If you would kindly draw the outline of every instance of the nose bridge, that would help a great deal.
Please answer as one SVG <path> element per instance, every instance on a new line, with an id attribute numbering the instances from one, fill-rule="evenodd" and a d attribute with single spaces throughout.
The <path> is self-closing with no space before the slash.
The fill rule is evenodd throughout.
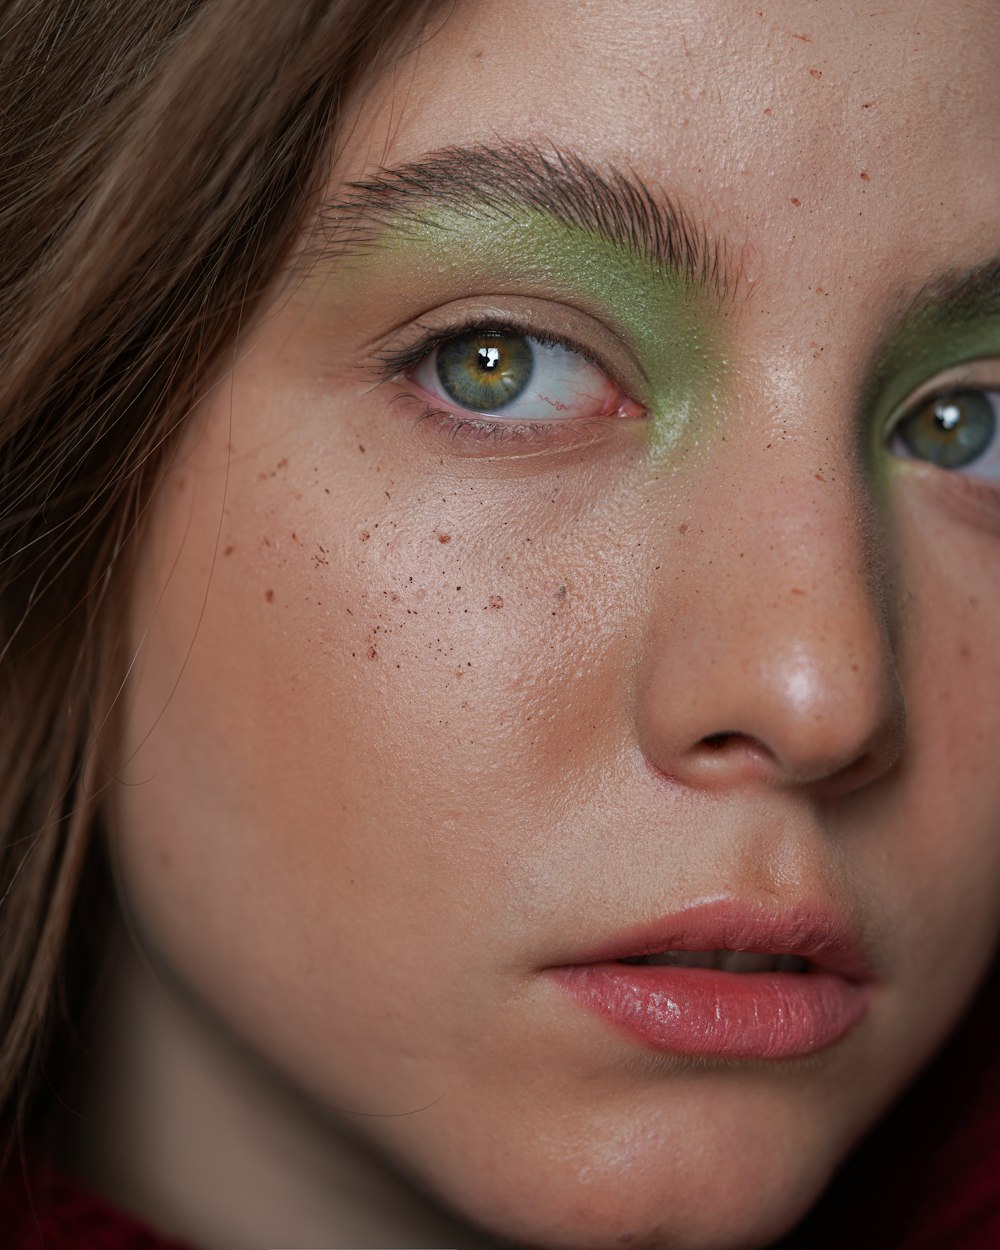
<path id="1" fill-rule="evenodd" d="M 889 583 L 883 571 L 875 514 L 851 438 L 830 434 L 845 427 L 814 413 L 811 420 L 794 423 L 731 422 L 703 456 L 684 500 L 685 517 L 669 541 L 671 552 L 660 564 L 675 570 L 651 619 L 642 704 L 645 750 L 660 771 L 698 784 L 715 785 L 767 778 L 786 784 L 856 784 L 890 766 L 901 744 L 903 709 L 891 640 Z"/>

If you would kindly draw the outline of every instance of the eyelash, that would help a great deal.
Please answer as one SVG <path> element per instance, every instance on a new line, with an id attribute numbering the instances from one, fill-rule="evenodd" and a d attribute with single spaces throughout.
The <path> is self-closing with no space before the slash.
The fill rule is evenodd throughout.
<path id="1" fill-rule="evenodd" d="M 376 355 L 373 370 L 378 384 L 401 379 L 438 348 L 452 339 L 467 333 L 513 334 L 528 337 L 543 346 L 557 346 L 570 350 L 617 382 L 616 373 L 598 354 L 569 336 L 556 336 L 514 317 L 492 318 L 470 316 L 445 327 L 426 331 L 414 343 L 398 349 L 384 348 Z M 567 433 L 573 422 L 536 420 L 520 423 L 491 421 L 485 416 L 464 416 L 429 403 L 411 392 L 396 397 L 423 402 L 423 410 L 418 414 L 415 424 L 431 423 L 440 431 L 453 439 L 466 438 L 497 444 L 543 442 L 551 440 L 557 432 Z"/>

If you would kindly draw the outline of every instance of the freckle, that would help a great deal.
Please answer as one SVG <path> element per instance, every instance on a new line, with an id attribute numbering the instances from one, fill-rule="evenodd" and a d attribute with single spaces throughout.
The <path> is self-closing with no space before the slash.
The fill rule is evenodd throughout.
<path id="1" fill-rule="evenodd" d="M 264 598 L 268 603 L 272 603 L 274 600 L 274 593 L 273 589 L 268 589 L 265 593 Z"/>
<path id="2" fill-rule="evenodd" d="M 488 605 L 490 609 L 498 610 L 503 608 L 504 602 L 502 596 L 498 595 L 490 595 L 488 601 Z"/>
<path id="3" fill-rule="evenodd" d="M 449 534 L 439 533 L 437 536 L 439 543 L 446 544 L 451 541 L 451 535 Z"/>
<path id="4" fill-rule="evenodd" d="M 160 863 L 163 868 L 170 868 L 172 861 L 169 851 L 166 848 L 160 847 L 158 854 L 158 858 Z"/>
<path id="5" fill-rule="evenodd" d="M 223 555 L 227 557 L 231 555 L 235 549 L 233 545 L 227 545 L 224 550 Z"/>
<path id="6" fill-rule="evenodd" d="M 287 467 L 288 463 L 287 458 L 283 458 L 277 463 L 276 468 L 280 470 Z"/>
<path id="7" fill-rule="evenodd" d="M 806 591 L 798 587 L 794 587 L 790 589 L 792 594 L 798 596 L 806 596 Z"/>
<path id="8" fill-rule="evenodd" d="M 187 482 L 183 476 L 177 479 L 176 486 L 177 492 L 183 492 L 186 488 Z"/>
<path id="9" fill-rule="evenodd" d="M 797 207 L 801 206 L 801 200 L 796 197 L 789 197 L 789 201 L 793 206 Z"/>
<path id="10" fill-rule="evenodd" d="M 862 170 L 859 175 L 860 179 L 865 182 L 870 182 L 870 176 L 866 170 Z"/>
<path id="11" fill-rule="evenodd" d="M 360 453 L 364 454 L 365 452 L 365 448 L 362 444 L 358 444 L 358 449 Z"/>
<path id="12" fill-rule="evenodd" d="M 822 71 L 817 68 L 810 68 L 809 73 L 813 78 L 819 80 L 822 76 Z"/>
<path id="13" fill-rule="evenodd" d="M 969 661 L 971 654 L 968 645 L 963 643 L 960 647 L 960 656 L 965 661 Z"/>

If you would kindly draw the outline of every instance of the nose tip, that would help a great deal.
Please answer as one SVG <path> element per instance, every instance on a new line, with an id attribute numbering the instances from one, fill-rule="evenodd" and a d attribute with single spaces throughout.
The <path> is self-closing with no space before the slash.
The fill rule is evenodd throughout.
<path id="1" fill-rule="evenodd" d="M 786 541 L 756 513 L 740 530 L 738 543 L 686 555 L 687 578 L 673 578 L 660 604 L 668 610 L 653 613 L 640 680 L 640 740 L 648 762 L 658 772 L 691 787 L 715 789 L 756 784 L 810 788 L 816 795 L 837 796 L 874 781 L 893 767 L 903 747 L 906 717 L 890 625 L 889 580 L 877 573 L 863 501 L 845 493 L 838 504 L 794 527 L 795 517 L 784 516 Z"/>
<path id="2" fill-rule="evenodd" d="M 838 668 L 835 678 L 818 669 L 813 655 L 773 656 L 757 675 L 758 683 L 743 706 L 718 707 L 717 716 L 730 712 L 732 727 L 707 732 L 679 749 L 665 771 L 703 789 L 746 784 L 767 783 L 820 790 L 824 798 L 832 798 L 869 783 L 890 770 L 899 757 L 905 737 L 905 708 L 898 682 L 882 667 L 853 662 Z M 703 709 L 711 717 L 713 709 Z"/>

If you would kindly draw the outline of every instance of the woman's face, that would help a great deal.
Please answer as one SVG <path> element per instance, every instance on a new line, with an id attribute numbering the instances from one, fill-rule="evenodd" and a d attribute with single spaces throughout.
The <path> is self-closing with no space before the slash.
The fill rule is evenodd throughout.
<path id="1" fill-rule="evenodd" d="M 1000 25 L 994 0 L 891 6 L 717 0 L 447 5 L 438 29 L 360 101 L 337 160 L 321 228 L 194 417 L 154 504 L 130 620 L 135 649 L 122 763 L 108 812 L 127 897 L 148 945 L 207 1010 L 322 1106 L 367 1114 L 339 1119 L 471 1221 L 533 1246 L 758 1246 L 798 1219 L 845 1153 L 952 1028 L 985 971 L 997 938 L 1000 885 L 1000 276 L 994 256 L 1000 231 Z M 651 952 L 743 949 L 796 957 L 749 972 L 640 961 Z"/>

